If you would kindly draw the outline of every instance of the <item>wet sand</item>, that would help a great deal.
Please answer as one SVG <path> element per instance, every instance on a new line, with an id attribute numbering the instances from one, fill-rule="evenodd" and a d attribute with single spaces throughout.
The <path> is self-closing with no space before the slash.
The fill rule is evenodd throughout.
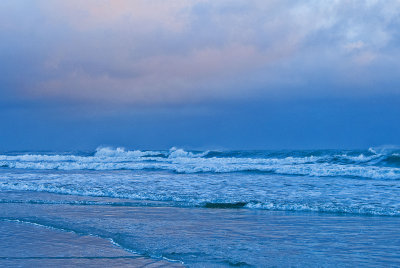
<path id="1" fill-rule="evenodd" d="M 330 213 L 319 213 L 246 209 L 187 207 L 173 207 L 164 202 L 137 201 L 125 199 L 70 195 L 28 191 L 0 192 L 0 267 L 53 267 L 57 266 L 112 267 L 158 267 L 181 266 L 181 262 L 170 262 L 166 260 L 179 260 L 189 267 L 229 267 L 233 266 L 274 267 L 360 267 L 398 267 L 400 263 L 400 236 L 398 230 L 400 223 L 400 217 L 385 217 Z M 136 253 L 130 253 L 129 249 Z"/>
<path id="2" fill-rule="evenodd" d="M 2 252 L 0 252 L 0 267 L 74 267 L 78 266 L 83 267 L 183 267 L 178 263 L 171 263 L 166 261 L 150 259 L 137 254 L 126 251 L 114 244 L 109 240 L 93 236 L 85 235 L 79 235 L 72 232 L 63 231 L 38 225 L 23 223 L 16 221 L 0 221 L 0 240 L 2 244 Z"/>

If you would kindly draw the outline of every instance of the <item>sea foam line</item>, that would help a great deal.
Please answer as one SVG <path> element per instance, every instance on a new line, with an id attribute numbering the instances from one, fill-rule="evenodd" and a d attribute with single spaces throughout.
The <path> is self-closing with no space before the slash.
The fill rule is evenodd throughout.
<path id="1" fill-rule="evenodd" d="M 25 224 L 29 224 L 35 226 L 52 230 L 60 231 L 64 232 L 71 233 L 78 235 L 90 236 L 99 238 L 107 240 L 113 245 L 120 248 L 125 251 L 139 256 L 131 256 L 130 258 L 136 259 L 135 258 L 145 257 L 157 259 L 162 259 L 171 262 L 180 263 L 184 266 L 184 262 L 180 260 L 176 260 L 172 259 L 162 256 L 153 256 L 145 254 L 142 254 L 129 248 L 123 246 L 114 239 L 109 237 L 106 237 L 99 235 L 91 233 L 83 232 L 75 230 L 68 228 L 58 227 L 60 226 L 55 227 L 54 225 L 40 223 L 36 221 L 16 219 L 12 218 L 0 218 L 0 221 L 13 222 L 15 222 Z"/>

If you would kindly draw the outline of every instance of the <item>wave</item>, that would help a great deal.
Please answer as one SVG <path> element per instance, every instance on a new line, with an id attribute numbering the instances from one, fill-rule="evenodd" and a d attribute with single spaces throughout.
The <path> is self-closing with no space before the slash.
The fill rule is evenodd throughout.
<path id="1" fill-rule="evenodd" d="M 209 209 L 248 209 L 345 213 L 371 215 L 400 216 L 399 189 L 400 180 L 370 180 L 362 179 L 306 177 L 286 176 L 281 175 L 273 176 L 266 176 L 262 174 L 172 174 L 164 172 L 132 172 L 128 171 L 106 172 L 10 171 L 0 172 L 0 203 L 10 202 L 43 205 L 107 206 L 158 206 L 201 207 Z M 48 193 L 61 194 L 65 196 L 53 196 Z M 10 201 L 11 195 L 15 201 Z M 310 170 L 304 172 L 310 174 Z"/>
<path id="2" fill-rule="evenodd" d="M 160 201 L 158 202 L 146 202 L 146 200 L 130 201 L 100 201 L 70 201 L 42 200 L 38 199 L 32 200 L 20 200 L 0 199 L 0 204 L 22 204 L 45 205 L 59 205 L 82 206 L 101 206 L 124 207 L 166 207 L 169 205 Z"/>
<path id="3" fill-rule="evenodd" d="M 258 209 L 278 211 L 308 212 L 324 213 L 347 214 L 361 215 L 382 216 L 400 216 L 400 210 L 398 209 L 392 208 L 374 207 L 366 205 L 365 206 L 353 205 L 342 206 L 334 203 L 309 204 L 307 203 L 294 203 L 262 202 L 249 202 L 245 207 L 254 209 Z"/>
<path id="4" fill-rule="evenodd" d="M 292 203 L 276 202 L 257 202 L 254 201 L 250 202 L 244 202 L 222 203 L 206 203 L 202 205 L 204 208 L 221 209 L 241 209 L 241 208 L 266 210 L 277 211 L 307 212 L 327 213 L 344 214 L 364 215 L 379 216 L 400 216 L 400 210 L 396 209 L 380 208 L 374 208 L 366 206 L 337 206 L 332 203 L 322 204 Z"/>
<path id="5" fill-rule="evenodd" d="M 153 255 L 146 251 L 146 252 L 135 251 L 130 244 L 126 246 L 126 243 L 120 242 L 121 238 L 120 234 L 114 234 L 113 238 L 113 234 L 109 232 L 102 232 L 99 230 L 88 230 L 84 229 L 80 230 L 75 226 L 64 226 L 63 224 L 47 221 L 41 220 L 36 218 L 32 219 L 12 217 L 8 218 L 0 218 L 0 221 L 12 222 L 24 224 L 29 224 L 35 226 L 52 230 L 60 231 L 69 233 L 73 233 L 79 235 L 83 235 L 95 237 L 107 240 L 113 245 L 126 251 L 132 253 L 136 255 L 140 255 L 144 257 L 153 258 L 157 260 L 160 259 L 170 262 L 184 264 L 182 261 L 173 259 L 158 255 Z M 124 258 L 141 258 L 136 256 L 124 256 Z M 122 258 L 119 255 L 118 258 Z"/>
<path id="6" fill-rule="evenodd" d="M 127 207 L 181 207 L 185 208 L 192 207 L 198 207 L 208 209 L 249 209 L 275 211 L 302 212 L 327 213 L 340 214 L 366 215 L 375 216 L 383 216 L 400 217 L 400 209 L 393 207 L 382 207 L 363 204 L 340 204 L 336 202 L 297 202 L 280 200 L 258 201 L 250 201 L 216 202 L 193 199 L 174 201 L 175 198 L 168 198 L 169 202 L 162 198 L 158 200 L 149 200 L 144 197 L 140 201 L 137 195 L 133 197 L 138 201 L 69 201 L 65 200 L 59 201 L 34 199 L 36 200 L 19 200 L 1 199 L 0 203 L 5 204 L 22 204 L 45 205 L 91 206 Z M 71 192 L 61 190 L 47 189 L 47 192 L 66 194 L 71 194 Z M 86 193 L 84 195 L 101 197 L 102 195 L 98 193 L 94 194 Z M 126 196 L 116 194 L 112 197 L 127 198 Z M 103 197 L 110 197 L 110 195 L 103 195 Z"/>
<path id="7" fill-rule="evenodd" d="M 388 179 L 395 180 L 400 179 L 400 168 L 392 167 L 361 166 L 351 165 L 329 164 L 316 164 L 312 163 L 302 164 L 285 164 L 286 160 L 280 161 L 237 161 L 230 159 L 203 159 L 200 161 L 176 161 L 169 163 L 150 163 L 143 162 L 137 163 L 133 162 L 123 163 L 112 163 L 98 162 L 88 163 L 66 162 L 62 163 L 58 162 L 23 162 L 1 163 L 3 167 L 18 169 L 60 170 L 163 170 L 186 174 L 195 173 L 221 173 L 244 172 L 256 172 L 287 175 L 313 176 L 322 177 L 335 177 L 340 176 L 370 178 L 373 179 Z"/>
<path id="8" fill-rule="evenodd" d="M 93 155 L 55 154 L 33 154 L 11 155 L 0 155 L 0 167 L 7 169 L 57 170 L 164 170 L 179 173 L 220 173 L 243 172 L 260 172 L 278 174 L 309 176 L 352 176 L 376 179 L 400 179 L 400 155 L 398 150 L 382 153 L 371 149 L 363 152 L 353 151 L 316 151 L 312 152 L 306 151 L 228 151 L 224 152 L 210 151 L 187 151 L 173 147 L 167 151 L 142 151 L 136 150 L 132 151 L 121 148 L 99 147 Z"/>

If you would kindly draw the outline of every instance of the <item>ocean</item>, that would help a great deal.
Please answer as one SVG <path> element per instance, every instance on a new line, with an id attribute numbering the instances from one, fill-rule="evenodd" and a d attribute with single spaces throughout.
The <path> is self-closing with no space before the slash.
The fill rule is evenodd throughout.
<path id="1" fill-rule="evenodd" d="M 0 237 L 4 241 L 18 241 L 22 229 L 25 241 L 38 243 L 35 248 L 45 247 L 49 242 L 43 243 L 29 228 L 45 229 L 60 241 L 64 240 L 63 231 L 77 237 L 69 238 L 71 243 L 81 236 L 101 239 L 121 250 L 117 255 L 128 252 L 147 259 L 161 261 L 162 265 L 181 265 L 189 267 L 224 267 L 228 266 L 259 267 L 275 267 L 400 266 L 400 149 L 385 147 L 362 150 L 312 150 L 234 151 L 215 150 L 205 151 L 187 151 L 176 148 L 159 151 L 101 147 L 93 152 L 9 152 L 0 154 Z M 39 252 L 27 247 L 15 256 L 10 249 L 10 243 L 2 242 L 0 248 L 0 264 L 28 266 L 31 261 L 40 257 L 41 266 L 52 266 L 55 258 L 62 258 L 50 248 Z M 87 256 L 76 257 L 83 265 L 92 263 L 94 250 Z M 68 260 L 75 260 L 73 253 Z"/>

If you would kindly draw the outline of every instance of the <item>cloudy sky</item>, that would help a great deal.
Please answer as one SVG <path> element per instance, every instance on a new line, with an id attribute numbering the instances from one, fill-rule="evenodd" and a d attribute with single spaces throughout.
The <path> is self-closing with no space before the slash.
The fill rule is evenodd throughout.
<path id="1" fill-rule="evenodd" d="M 84 150 L 93 149 L 100 145 L 123 146 L 130 148 L 167 148 L 174 146 L 196 149 L 211 148 L 263 149 L 314 148 L 367 148 L 371 146 L 400 144 L 400 2 L 393 0 L 336 1 L 234 0 L 201 0 L 197 1 L 177 0 L 1 0 L 0 8 L 0 150 Z"/>

